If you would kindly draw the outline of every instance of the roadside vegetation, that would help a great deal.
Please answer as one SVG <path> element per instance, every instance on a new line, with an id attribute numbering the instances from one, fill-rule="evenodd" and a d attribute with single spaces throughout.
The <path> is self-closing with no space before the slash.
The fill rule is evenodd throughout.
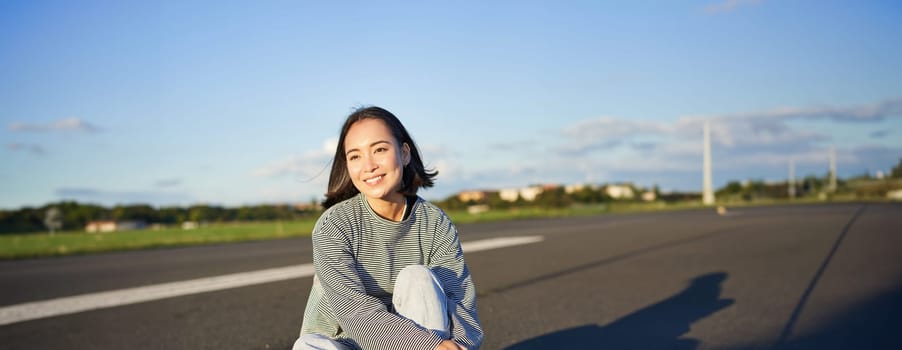
<path id="1" fill-rule="evenodd" d="M 201 205 L 184 208 L 174 207 L 156 208 L 146 205 L 117 206 L 112 208 L 66 201 L 37 208 L 24 208 L 14 211 L 0 210 L 0 260 L 44 257 L 181 246 L 309 236 L 321 211 L 314 201 L 304 205 L 265 205 L 235 208 Z M 482 195 L 464 200 L 458 195 L 434 202 L 446 211 L 457 224 L 496 221 L 672 210 L 713 210 L 701 204 L 701 193 L 662 193 L 656 188 L 637 188 L 629 184 L 620 184 L 629 187 L 634 196 L 614 198 L 606 186 L 586 186 L 568 189 L 563 186 L 545 186 L 535 198 L 503 199 L 500 191 L 480 191 Z M 717 205 L 728 207 L 862 201 L 888 201 L 888 194 L 902 195 L 902 160 L 887 177 L 875 178 L 867 174 L 847 179 L 838 179 L 836 189 L 831 191 L 827 177 L 808 176 L 795 181 L 795 197 L 789 197 L 790 185 L 786 182 L 767 182 L 759 180 L 732 181 L 716 191 Z M 126 230 L 88 232 L 87 227 L 96 222 L 119 223 L 126 222 L 139 223 Z"/>
<path id="2" fill-rule="evenodd" d="M 20 233 L 0 235 L 0 260 L 61 256 L 169 247 L 236 242 L 310 236 L 318 215 L 308 215 L 291 220 L 248 222 L 221 222 L 203 223 L 194 228 L 186 229 L 176 225 L 157 225 L 143 229 L 111 232 L 89 233 L 83 229 L 65 230 L 51 234 L 46 231 L 39 233 Z M 550 208 L 534 206 L 496 209 L 474 214 L 465 209 L 447 210 L 448 214 L 457 225 L 472 223 L 529 219 L 582 216 L 602 214 L 668 210 L 703 209 L 702 204 L 694 202 L 656 203 L 633 202 L 614 202 L 589 205 L 577 204 L 559 208 Z"/>
<path id="3" fill-rule="evenodd" d="M 302 219 L 291 221 L 250 222 L 216 223 L 204 224 L 192 229 L 183 229 L 179 227 L 157 228 L 99 233 L 88 233 L 83 230 L 64 231 L 53 234 L 46 233 L 14 234 L 0 235 L 0 259 L 14 259 L 70 255 L 167 247 L 235 242 L 293 237 L 309 235 L 313 227 L 314 219 Z"/>

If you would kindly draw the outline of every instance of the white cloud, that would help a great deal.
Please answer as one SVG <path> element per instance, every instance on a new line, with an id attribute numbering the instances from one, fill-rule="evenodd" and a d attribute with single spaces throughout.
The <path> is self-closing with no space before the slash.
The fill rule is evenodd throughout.
<path id="1" fill-rule="evenodd" d="M 439 144 L 418 144 L 419 151 L 424 161 L 428 163 L 431 159 L 444 158 L 450 157 L 454 155 L 452 151 L 443 145 Z"/>
<path id="2" fill-rule="evenodd" d="M 257 190 L 255 197 L 259 201 L 267 203 L 308 203 L 313 200 L 320 201 L 324 198 L 322 194 L 326 192 L 325 183 L 317 187 L 316 184 L 309 184 L 305 186 L 293 186 L 289 188 L 282 186 L 275 186 L 265 187 Z"/>
<path id="3" fill-rule="evenodd" d="M 432 168 L 436 171 L 438 171 L 439 177 L 440 179 L 450 181 L 454 179 L 455 177 L 460 175 L 458 168 L 452 165 L 452 162 L 444 159 L 439 159 L 436 161 L 432 162 L 425 167 Z"/>
<path id="4" fill-rule="evenodd" d="M 794 107 L 734 114 L 681 117 L 674 121 L 654 121 L 607 117 L 580 121 L 561 128 L 549 147 L 542 153 L 536 154 L 536 147 L 505 147 L 499 150 L 507 154 L 503 161 L 493 164 L 488 168 L 478 169 L 468 177 L 471 187 L 483 187 L 502 182 L 516 187 L 539 182 L 565 182 L 574 179 L 589 181 L 630 181 L 646 178 L 662 183 L 670 176 L 683 176 L 692 179 L 701 169 L 703 122 L 708 121 L 711 127 L 713 153 L 715 169 L 733 174 L 756 174 L 765 171 L 782 171 L 792 159 L 799 165 L 826 166 L 828 145 L 841 141 L 842 134 L 828 134 L 825 128 L 814 129 L 806 126 L 811 123 L 835 125 L 849 123 L 877 123 L 902 116 L 902 97 L 870 104 L 851 106 Z M 862 157 L 851 149 L 840 146 L 837 150 L 838 161 L 847 164 L 857 164 Z M 532 169 L 528 175 L 510 169 Z M 507 145 L 503 140 L 495 144 Z M 881 154 L 881 159 L 892 158 Z"/>
<path id="5" fill-rule="evenodd" d="M 715 181 L 739 180 L 746 176 L 783 176 L 790 160 L 795 162 L 800 176 L 804 169 L 826 169 L 828 148 L 842 134 L 828 134 L 830 128 L 809 128 L 808 124 L 872 123 L 879 127 L 889 119 L 902 116 L 902 97 L 869 104 L 846 106 L 791 107 L 731 114 L 688 116 L 669 121 L 637 120 L 610 116 L 580 121 L 561 127 L 557 133 L 536 135 L 532 138 L 494 140 L 484 154 L 473 155 L 441 144 L 419 144 L 426 165 L 440 171 L 436 186 L 422 195 L 439 199 L 460 190 L 471 189 L 517 187 L 540 183 L 597 183 L 631 181 L 640 186 L 660 185 L 664 188 L 694 190 L 701 186 L 702 126 L 705 121 L 711 122 Z M 256 170 L 255 175 L 274 177 L 289 174 L 307 182 L 292 185 L 290 198 L 311 198 L 306 193 L 322 194 L 328 179 L 328 165 L 334 150 L 334 141 L 330 147 L 287 157 Z M 839 145 L 837 149 L 838 162 L 846 167 L 875 168 L 890 158 L 889 151 L 872 154 Z M 264 197 L 279 199 L 279 190 L 273 190 Z"/>
<path id="6" fill-rule="evenodd" d="M 158 180 L 153 183 L 154 187 L 163 187 L 161 188 L 170 187 L 175 187 L 181 185 L 182 181 L 181 179 L 176 178 L 172 178 L 170 179 L 164 179 Z"/>
<path id="7" fill-rule="evenodd" d="M 8 127 L 10 131 L 28 131 L 35 132 L 58 131 L 79 131 L 93 133 L 101 130 L 99 128 L 81 119 L 72 117 L 59 120 L 43 124 L 37 123 L 23 123 L 19 122 L 10 124 Z"/>
<path id="8" fill-rule="evenodd" d="M 424 144 L 418 145 L 424 165 L 427 169 L 433 169 L 439 171 L 439 179 L 444 182 L 458 179 L 464 174 L 459 164 L 458 155 L 443 145 L 439 144 Z"/>
<path id="9" fill-rule="evenodd" d="M 711 124 L 712 130 L 712 144 L 724 146 L 730 148 L 755 147 L 767 147 L 782 146 L 787 147 L 829 140 L 828 136 L 814 132 L 792 128 L 783 120 L 761 120 L 749 118 L 725 118 L 721 119 L 714 119 Z M 701 136 L 701 131 L 696 132 Z"/>
<path id="10" fill-rule="evenodd" d="M 12 150 L 10 151 L 17 152 L 21 151 L 23 152 L 27 152 L 33 155 L 43 155 L 46 153 L 43 147 L 39 145 L 35 144 L 12 143 L 7 145 L 7 149 Z"/>
<path id="11" fill-rule="evenodd" d="M 876 123 L 892 118 L 902 118 L 902 96 L 870 104 L 851 106 L 784 107 L 770 110 L 735 114 L 680 118 L 686 132 L 692 129 L 698 130 L 705 119 L 711 121 L 713 142 L 728 146 L 781 146 L 809 144 L 831 140 L 830 136 L 793 127 L 789 122 L 808 122 L 823 121 L 839 123 Z"/>
<path id="12" fill-rule="evenodd" d="M 660 134 L 670 132 L 673 128 L 668 125 L 660 123 L 647 121 L 634 121 L 621 119 L 610 117 L 604 117 L 592 120 L 582 121 L 564 129 L 563 133 L 568 136 L 578 138 L 591 138 L 602 137 L 609 138 L 627 134 L 647 133 L 648 134 Z"/>
<path id="13" fill-rule="evenodd" d="M 334 154 L 337 148 L 338 144 L 338 138 L 336 137 L 326 139 L 323 143 L 323 145 L 321 151 L 327 154 Z"/>
<path id="14" fill-rule="evenodd" d="M 557 149 L 561 155 L 584 155 L 593 151 L 613 149 L 643 143 L 653 143 L 659 145 L 654 149 L 665 150 L 674 142 L 680 140 L 696 140 L 701 143 L 703 123 L 709 121 L 711 129 L 712 144 L 734 149 L 755 148 L 775 148 L 782 147 L 786 150 L 805 148 L 813 144 L 832 140 L 829 135 L 802 129 L 792 125 L 791 121 L 803 122 L 826 121 L 841 123 L 871 123 L 902 117 L 902 98 L 895 98 L 871 104 L 854 106 L 789 107 L 763 111 L 735 114 L 683 117 L 674 122 L 640 121 L 610 117 L 581 121 L 562 129 L 563 144 Z"/>
<path id="15" fill-rule="evenodd" d="M 796 107 L 786 107 L 765 111 L 735 115 L 731 118 L 744 119 L 807 120 L 830 120 L 838 122 L 875 122 L 884 120 L 888 118 L 902 118 L 902 96 L 874 103 L 855 106 L 821 106 L 800 108 Z"/>
<path id="16" fill-rule="evenodd" d="M 657 122 L 645 121 L 637 121 L 607 117 L 582 121 L 563 129 L 561 134 L 568 141 L 557 150 L 566 154 L 582 154 L 590 151 L 610 149 L 622 145 L 625 141 L 639 135 L 654 136 L 671 134 L 674 130 L 672 125 Z"/>
<path id="17" fill-rule="evenodd" d="M 338 143 L 337 138 L 330 138 L 324 141 L 320 149 L 311 150 L 301 154 L 290 155 L 282 159 L 271 162 L 256 169 L 251 172 L 251 176 L 262 177 L 279 177 L 289 175 L 297 177 L 302 180 L 311 181 L 316 177 L 324 176 L 328 177 L 328 171 Z"/>
<path id="18" fill-rule="evenodd" d="M 321 151 L 310 151 L 302 154 L 290 155 L 282 159 L 271 162 L 252 171 L 251 175 L 258 177 L 279 177 L 288 175 L 297 177 L 300 179 L 312 178 L 324 175 L 328 177 L 328 172 L 332 154 L 327 154 Z"/>

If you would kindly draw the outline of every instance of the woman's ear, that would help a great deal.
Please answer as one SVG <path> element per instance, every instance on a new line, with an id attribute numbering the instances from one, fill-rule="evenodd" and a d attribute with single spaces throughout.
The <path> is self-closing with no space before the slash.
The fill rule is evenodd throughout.
<path id="1" fill-rule="evenodd" d="M 405 141 L 402 146 L 402 162 L 404 166 L 406 166 L 410 163 L 411 159 L 411 153 L 410 146 Z"/>

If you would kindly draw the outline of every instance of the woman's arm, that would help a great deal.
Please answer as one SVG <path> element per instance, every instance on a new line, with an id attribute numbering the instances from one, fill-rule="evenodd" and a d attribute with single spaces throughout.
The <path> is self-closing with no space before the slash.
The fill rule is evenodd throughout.
<path id="1" fill-rule="evenodd" d="M 468 267 L 464 260 L 456 227 L 447 216 L 443 215 L 443 219 L 439 221 L 435 231 L 436 236 L 430 266 L 441 281 L 448 299 L 448 308 L 451 320 L 451 327 L 452 339 L 467 349 L 474 350 L 480 348 L 483 338 L 483 331 L 478 320 L 475 287 L 472 281 Z"/>

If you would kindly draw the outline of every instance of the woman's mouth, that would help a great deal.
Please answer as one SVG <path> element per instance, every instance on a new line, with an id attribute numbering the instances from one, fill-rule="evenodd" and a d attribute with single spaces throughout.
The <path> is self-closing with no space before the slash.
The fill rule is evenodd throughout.
<path id="1" fill-rule="evenodd" d="M 374 185 L 379 183 L 384 177 L 384 175 L 380 175 L 378 176 L 364 180 L 367 184 Z"/>

